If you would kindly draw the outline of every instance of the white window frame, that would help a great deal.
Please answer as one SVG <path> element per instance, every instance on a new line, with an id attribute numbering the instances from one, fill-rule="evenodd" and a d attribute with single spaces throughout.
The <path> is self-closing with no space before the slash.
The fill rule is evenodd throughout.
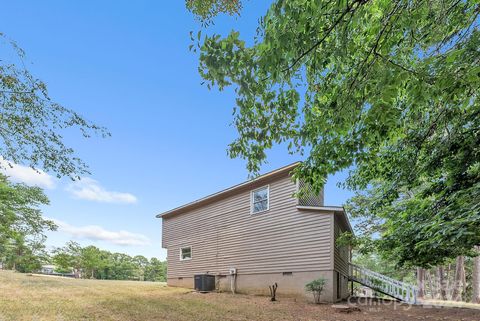
<path id="1" fill-rule="evenodd" d="M 192 259 L 193 257 L 193 247 L 191 246 L 183 246 L 181 247 L 180 248 L 179 257 L 180 261 L 187 261 Z M 182 254 L 182 250 L 189 248 L 190 248 L 190 257 L 188 258 L 183 258 Z"/>
<path id="2" fill-rule="evenodd" d="M 265 186 L 260 187 L 251 191 L 250 196 L 250 214 L 253 215 L 263 213 L 269 210 L 270 204 L 270 187 L 269 185 L 265 185 Z M 265 189 L 266 188 L 267 190 L 267 209 L 255 212 L 254 211 L 254 193 L 257 191 Z"/>

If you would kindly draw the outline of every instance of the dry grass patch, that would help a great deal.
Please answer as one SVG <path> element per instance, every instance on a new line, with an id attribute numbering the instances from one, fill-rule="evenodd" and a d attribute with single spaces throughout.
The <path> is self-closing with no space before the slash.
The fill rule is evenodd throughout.
<path id="1" fill-rule="evenodd" d="M 343 320 L 480 320 L 479 310 L 453 309 L 433 309 L 396 307 L 392 305 L 360 306 L 361 310 L 347 315 L 336 313 L 330 305 L 317 305 L 300 302 L 287 298 L 283 298 L 279 290 L 279 302 L 270 302 L 269 298 L 256 296 L 221 294 L 197 294 L 181 288 L 170 288 L 162 283 L 118 281 L 83 280 L 30 276 L 0 270 L 0 321 L 89 321 L 93 320 L 104 321 L 150 321 L 154 320 L 177 321 L 209 321 L 222 320 L 235 321 L 246 320 L 278 321 Z"/>
<path id="2" fill-rule="evenodd" d="M 465 308 L 476 309 L 480 310 L 480 304 L 471 303 L 467 302 L 455 301 L 450 301 L 438 300 L 426 299 L 421 301 L 421 303 L 425 305 L 429 305 L 439 307 L 450 307 Z"/>

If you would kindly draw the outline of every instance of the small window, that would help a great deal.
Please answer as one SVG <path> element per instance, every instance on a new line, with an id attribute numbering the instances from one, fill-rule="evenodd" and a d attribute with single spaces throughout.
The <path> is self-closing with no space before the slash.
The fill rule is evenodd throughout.
<path id="1" fill-rule="evenodd" d="M 192 259 L 192 248 L 190 247 L 182 247 L 180 250 L 180 260 L 188 260 Z"/>
<path id="2" fill-rule="evenodd" d="M 251 213 L 257 213 L 261 212 L 266 211 L 269 209 L 269 188 L 270 187 L 266 186 L 253 191 L 252 190 L 251 201 Z"/>

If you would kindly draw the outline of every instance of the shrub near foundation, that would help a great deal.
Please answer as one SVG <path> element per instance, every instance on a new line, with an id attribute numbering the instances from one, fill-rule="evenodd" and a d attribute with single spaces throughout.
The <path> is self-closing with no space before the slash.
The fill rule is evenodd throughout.
<path id="1" fill-rule="evenodd" d="M 311 292 L 313 292 L 312 293 L 314 297 L 314 302 L 319 305 L 321 295 L 327 282 L 325 278 L 321 277 L 321 278 L 316 279 L 305 285 L 305 287 L 306 291 Z"/>

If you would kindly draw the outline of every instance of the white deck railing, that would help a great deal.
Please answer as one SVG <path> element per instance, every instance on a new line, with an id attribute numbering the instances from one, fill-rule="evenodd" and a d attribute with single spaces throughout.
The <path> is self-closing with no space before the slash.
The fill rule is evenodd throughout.
<path id="1" fill-rule="evenodd" d="M 350 270 L 350 279 L 370 288 L 408 303 L 417 304 L 417 288 L 410 284 L 403 282 L 394 279 L 351 263 L 349 264 Z"/>

